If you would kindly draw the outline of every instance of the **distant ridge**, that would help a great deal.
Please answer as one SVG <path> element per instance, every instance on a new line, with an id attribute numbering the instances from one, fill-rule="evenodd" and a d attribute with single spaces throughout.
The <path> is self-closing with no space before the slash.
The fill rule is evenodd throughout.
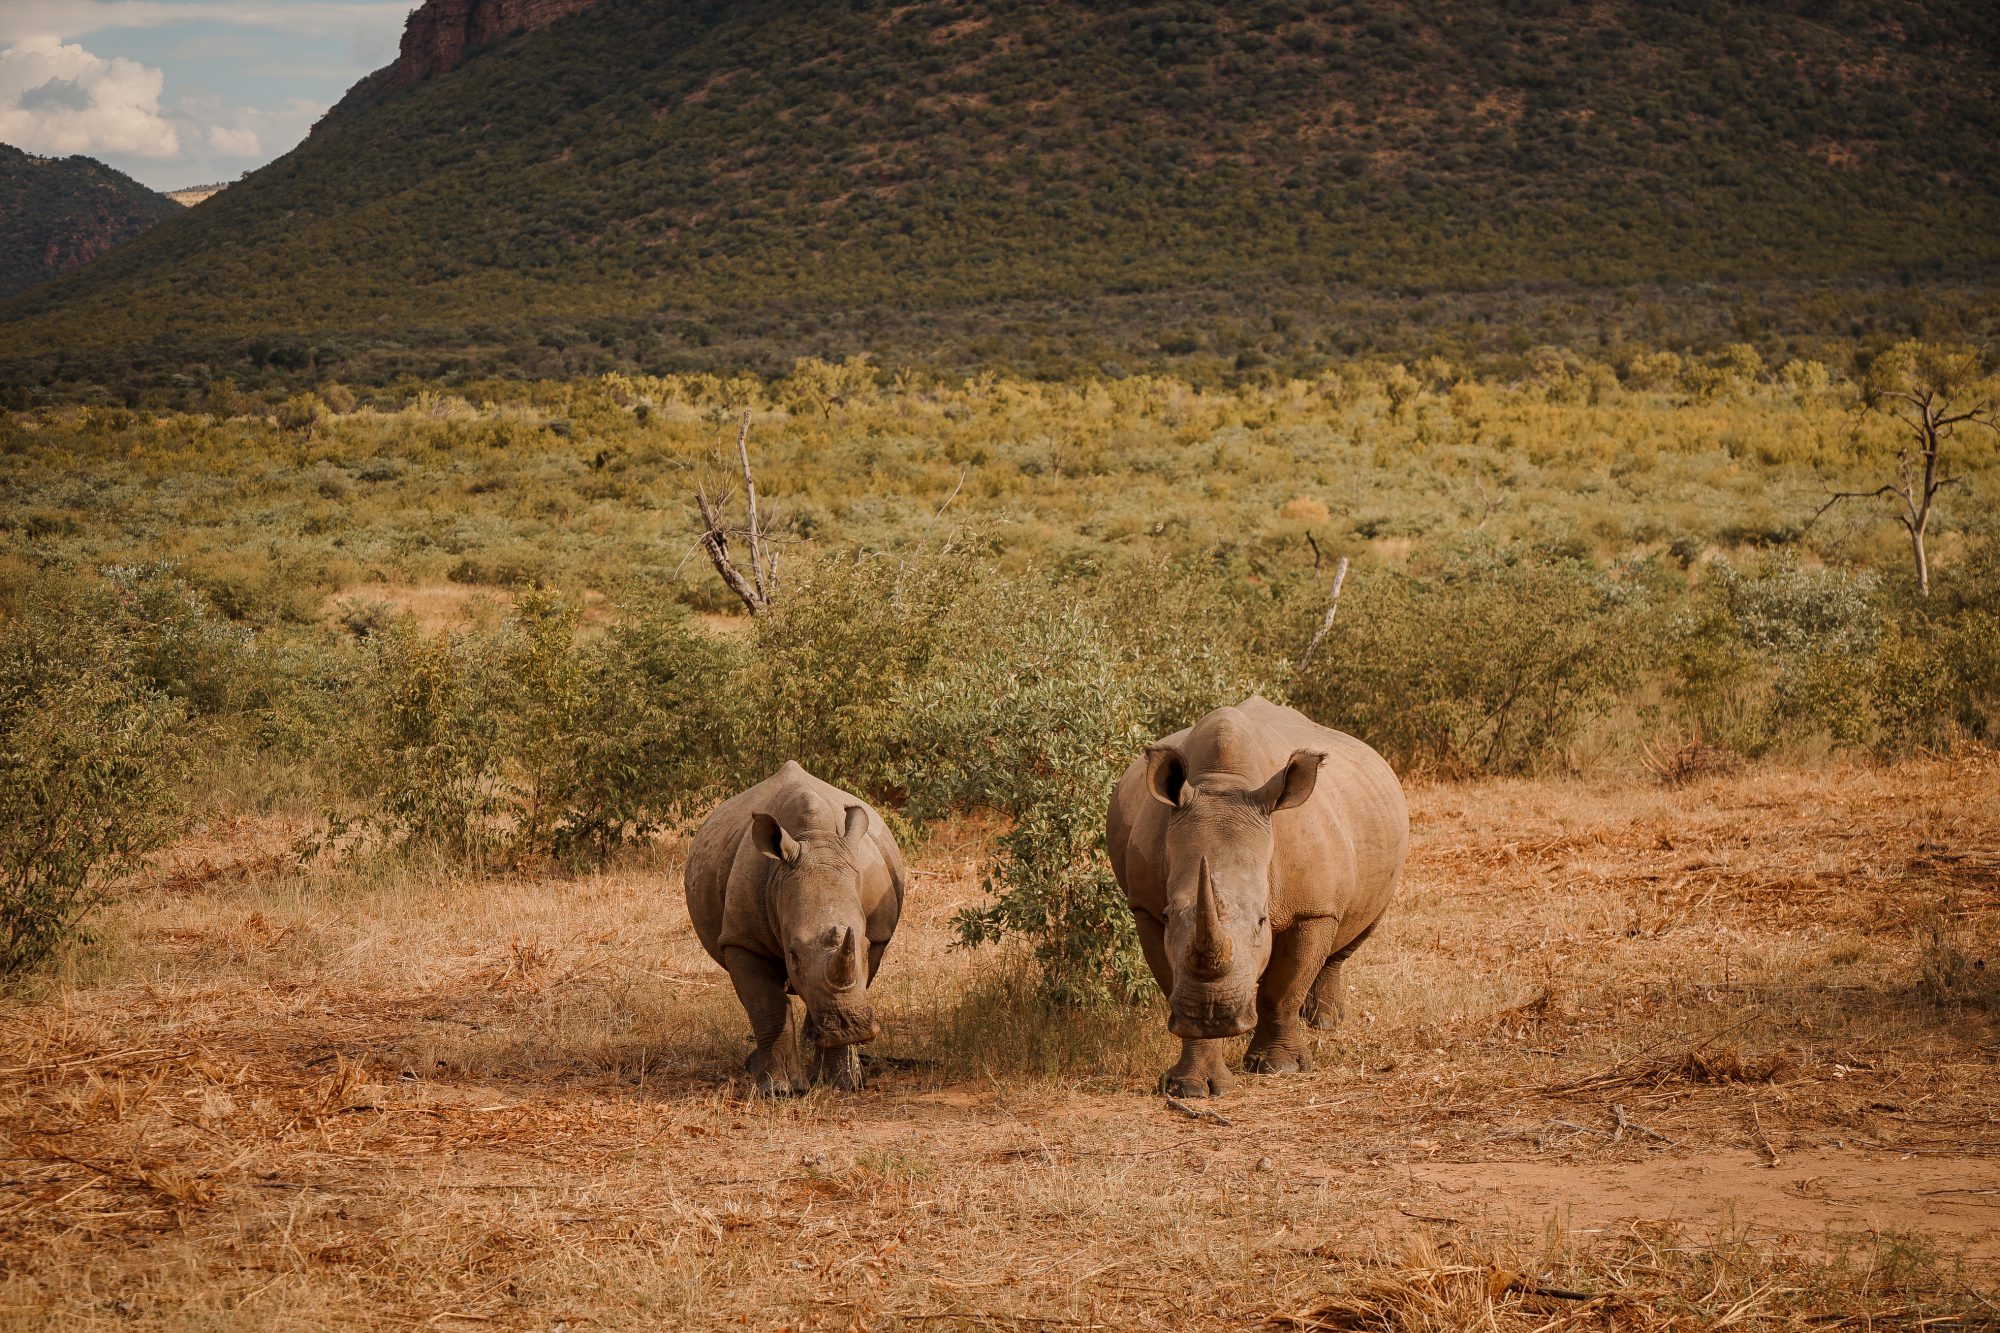
<path id="1" fill-rule="evenodd" d="M 70 271 L 182 211 L 178 204 L 98 161 L 85 157 L 43 158 L 0 143 L 0 296 L 10 296 Z"/>
<path id="2" fill-rule="evenodd" d="M 41 382 L 173 382 L 191 362 L 221 373 L 374 379 L 405 373 L 571 374 L 622 367 L 761 364 L 868 349 L 927 362 L 1099 368 L 1189 355 L 1252 368 L 1378 348 L 1510 353 L 1569 337 L 1760 338 L 1777 292 L 1787 329 L 1836 336 L 1922 323 L 1921 293 L 1943 283 L 1985 292 L 2000 270 L 2000 8 L 1973 0 L 1736 4 L 1712 0 L 1494 5 L 1484 0 L 1110 4 L 1062 0 L 598 0 L 435 0 L 412 16 L 398 62 L 361 83 L 303 144 L 185 217 L 0 310 L 0 373 Z"/>
<path id="3" fill-rule="evenodd" d="M 211 184 L 186 187 L 165 192 L 166 197 L 185 207 L 191 207 L 208 199 L 228 188 L 230 182 L 219 182 Z"/>

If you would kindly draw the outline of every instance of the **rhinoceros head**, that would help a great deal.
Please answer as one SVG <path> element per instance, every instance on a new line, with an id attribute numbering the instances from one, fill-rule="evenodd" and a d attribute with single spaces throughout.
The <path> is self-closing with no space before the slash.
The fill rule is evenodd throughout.
<path id="1" fill-rule="evenodd" d="M 858 862 L 867 845 L 868 811 L 855 804 L 846 808 L 844 829 L 785 829 L 773 815 L 760 812 L 752 815 L 751 838 L 758 851 L 777 863 L 772 903 L 775 932 L 783 948 L 786 971 L 792 989 L 805 1001 L 808 1033 L 822 1048 L 873 1041 L 879 1031 L 867 997 L 869 940 L 861 904 Z"/>
<path id="2" fill-rule="evenodd" d="M 1310 798 L 1324 754 L 1297 750 L 1284 767 L 1259 786 L 1233 773 L 1190 774 L 1186 757 L 1174 747 L 1156 746 L 1147 751 L 1147 787 L 1153 798 L 1170 807 L 1166 832 L 1166 904 L 1165 945 L 1173 976 L 1169 1031 L 1184 1038 L 1221 1038 L 1249 1032 L 1255 1025 L 1256 990 L 1272 949 L 1269 908 L 1274 815 Z"/>

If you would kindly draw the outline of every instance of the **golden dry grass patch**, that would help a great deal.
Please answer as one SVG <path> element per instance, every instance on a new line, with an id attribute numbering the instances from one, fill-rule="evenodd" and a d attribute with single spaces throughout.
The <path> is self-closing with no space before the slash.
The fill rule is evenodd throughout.
<path id="1" fill-rule="evenodd" d="M 1187 1328 L 1915 1327 L 1990 1323 L 2000 1230 L 1992 969 L 1999 796 L 1990 757 L 1876 767 L 1747 770 L 1686 783 L 1503 782 L 1415 789 L 1415 847 L 1403 900 L 1353 966 L 1348 1026 L 1318 1040 L 1316 1073 L 1255 1080 L 1192 1120 L 1150 1090 L 1173 1052 L 1157 1005 L 1105 1014 L 1044 1010 L 1017 955 L 952 950 L 950 915 L 981 892 L 983 831 L 947 828 L 914 853 L 910 909 L 876 986 L 884 1027 L 863 1093 L 755 1102 L 733 1077 L 748 1044 L 734 996 L 687 926 L 674 840 L 587 877 L 487 876 L 413 860 L 353 872 L 265 865 L 276 824 L 215 831 L 117 911 L 106 957 L 0 1013 L 0 1310 L 14 1327 L 574 1327 Z"/>

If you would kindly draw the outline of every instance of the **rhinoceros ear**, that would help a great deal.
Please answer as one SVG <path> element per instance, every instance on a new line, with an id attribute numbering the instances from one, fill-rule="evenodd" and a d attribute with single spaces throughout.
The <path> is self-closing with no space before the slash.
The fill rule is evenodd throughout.
<path id="1" fill-rule="evenodd" d="M 1184 805 L 1191 797 L 1185 758 L 1178 750 L 1170 746 L 1151 746 L 1146 751 L 1146 786 L 1153 798 L 1170 807 Z"/>
<path id="2" fill-rule="evenodd" d="M 796 865 L 802 852 L 802 846 L 781 827 L 775 817 L 767 813 L 757 812 L 752 815 L 750 834 L 752 843 L 762 855 L 770 859 L 782 861 L 788 865 Z"/>
<path id="3" fill-rule="evenodd" d="M 1325 758 L 1323 752 L 1300 750 L 1294 752 L 1285 767 L 1258 790 L 1254 799 L 1267 815 L 1299 805 L 1309 799 L 1316 786 L 1318 772 Z"/>
<path id="4" fill-rule="evenodd" d="M 851 847 L 859 846 L 866 836 L 868 829 L 868 811 L 866 807 L 858 804 L 846 806 L 843 840 Z"/>

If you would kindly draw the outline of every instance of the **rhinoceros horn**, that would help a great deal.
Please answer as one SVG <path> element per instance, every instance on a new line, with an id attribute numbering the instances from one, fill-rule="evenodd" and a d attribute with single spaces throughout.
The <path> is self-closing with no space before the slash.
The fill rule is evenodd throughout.
<path id="1" fill-rule="evenodd" d="M 837 989 L 844 989 L 853 986 L 857 979 L 857 973 L 852 926 L 842 928 L 827 975 L 830 985 Z"/>
<path id="2" fill-rule="evenodd" d="M 1210 977 L 1220 976 L 1226 969 L 1230 958 L 1230 944 L 1223 929 L 1205 856 L 1200 863 L 1195 909 L 1194 935 L 1191 942 L 1192 968 L 1199 975 Z"/>

